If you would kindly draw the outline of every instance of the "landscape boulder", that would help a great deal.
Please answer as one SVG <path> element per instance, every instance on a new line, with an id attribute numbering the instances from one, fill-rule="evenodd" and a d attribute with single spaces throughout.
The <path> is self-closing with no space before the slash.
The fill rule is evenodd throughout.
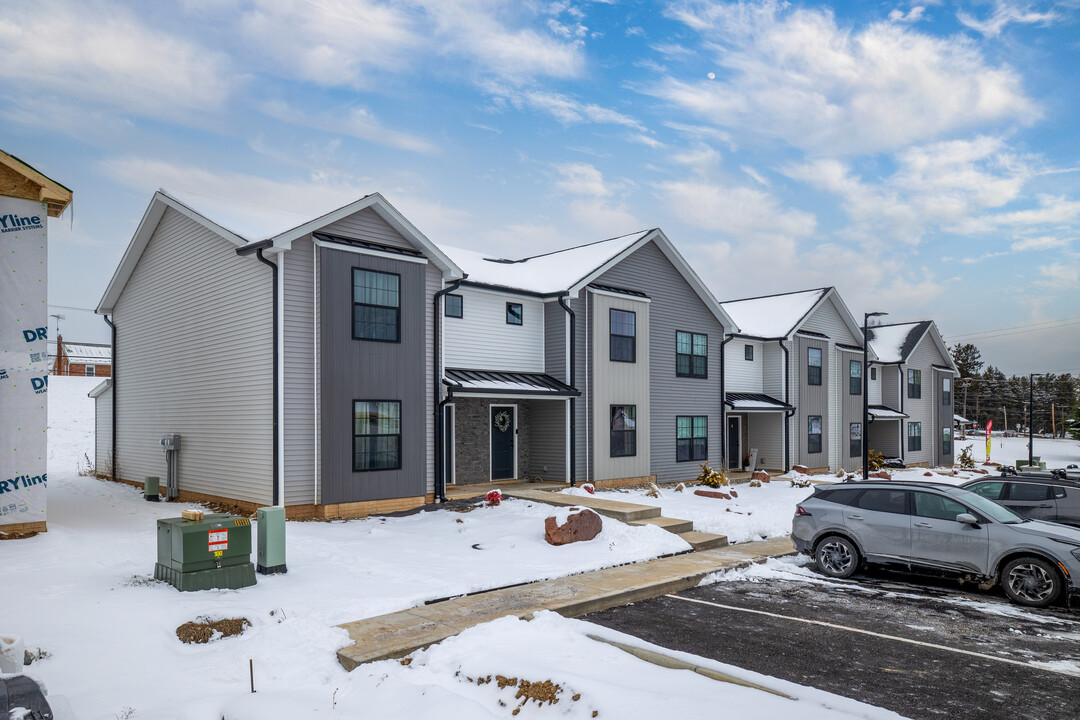
<path id="1" fill-rule="evenodd" d="M 792 465 L 792 470 L 797 473 L 808 474 L 810 471 L 808 467 L 804 465 L 798 464 Z"/>
<path id="2" fill-rule="evenodd" d="M 767 472 L 763 471 L 755 471 L 752 475 L 752 479 L 761 481 L 763 483 L 770 483 L 770 476 Z"/>
<path id="3" fill-rule="evenodd" d="M 590 509 L 582 509 L 569 515 L 565 523 L 559 525 L 555 516 L 545 518 L 545 540 L 550 544 L 558 546 L 574 542 L 587 541 L 596 537 L 602 531 L 602 521 L 599 515 Z"/>
<path id="4" fill-rule="evenodd" d="M 730 500 L 732 495 L 723 492 L 698 489 L 694 491 L 694 494 L 699 496 L 712 498 Z"/>
<path id="5" fill-rule="evenodd" d="M 873 478 L 885 480 L 891 480 L 891 475 L 887 471 L 883 470 L 878 470 L 880 471 L 869 473 L 868 476 L 869 478 Z"/>

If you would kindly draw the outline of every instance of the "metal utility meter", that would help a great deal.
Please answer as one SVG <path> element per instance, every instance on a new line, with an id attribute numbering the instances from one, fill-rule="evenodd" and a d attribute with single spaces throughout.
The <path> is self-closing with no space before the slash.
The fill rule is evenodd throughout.
<path id="1" fill-rule="evenodd" d="M 178 476 L 178 458 L 181 442 L 181 434 L 171 433 L 163 436 L 159 442 L 165 453 L 166 459 L 166 500 L 173 500 L 179 497 Z"/>
<path id="2" fill-rule="evenodd" d="M 181 591 L 188 591 L 221 588 L 236 589 L 256 584 L 255 568 L 251 561 L 251 527 L 248 519 L 226 514 L 196 514 L 196 520 L 182 517 L 157 520 L 158 536 L 158 558 L 154 573 L 155 579 L 166 581 Z"/>

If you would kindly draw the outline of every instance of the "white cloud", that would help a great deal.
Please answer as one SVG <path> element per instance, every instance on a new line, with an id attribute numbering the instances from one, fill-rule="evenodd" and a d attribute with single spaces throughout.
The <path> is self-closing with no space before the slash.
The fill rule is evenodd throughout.
<path id="1" fill-rule="evenodd" d="M 741 165 L 740 169 L 759 184 L 767 188 L 771 188 L 771 183 L 755 169 L 746 165 Z"/>
<path id="2" fill-rule="evenodd" d="M 885 151 L 927 141 L 954 130 L 1002 121 L 1031 122 L 1039 116 L 1038 108 L 1022 92 L 1020 78 L 1009 66 L 989 66 L 975 42 L 965 37 L 936 37 L 888 22 L 877 22 L 855 30 L 839 26 L 831 10 L 794 8 L 774 0 L 738 4 L 683 0 L 668 13 L 702 35 L 715 54 L 716 64 L 725 70 L 715 81 L 686 81 L 670 75 L 649 89 L 650 93 L 674 103 L 716 125 L 780 139 L 793 146 L 823 155 Z"/>
<path id="3" fill-rule="evenodd" d="M 1038 282 L 1045 287 L 1056 290 L 1064 290 L 1080 288 L 1080 267 L 1061 264 L 1052 264 L 1039 267 L 1039 272 L 1043 279 Z"/>
<path id="4" fill-rule="evenodd" d="M 962 234 L 972 234 L 987 233 L 1000 228 L 1011 228 L 1017 231 L 1045 226 L 1064 225 L 1075 223 L 1080 217 L 1080 201 L 1074 201 L 1062 196 L 1055 196 L 1043 194 L 1037 196 L 1038 207 L 1007 212 L 977 215 L 961 221 L 945 229 Z"/>
<path id="5" fill-rule="evenodd" d="M 1051 236 L 1042 236 L 1038 237 L 1028 238 L 1012 243 L 1011 250 L 1015 252 L 1035 251 L 1059 248 L 1068 246 L 1070 243 L 1069 239 Z"/>
<path id="6" fill-rule="evenodd" d="M 658 188 L 663 198 L 680 219 L 697 227 L 742 240 L 751 240 L 766 237 L 791 240 L 812 235 L 817 223 L 814 215 L 800 210 L 783 208 L 777 199 L 770 194 L 753 188 L 738 186 L 724 186 L 702 181 L 683 180 L 660 183 Z"/>
<path id="7" fill-rule="evenodd" d="M 645 133 L 647 129 L 633 118 L 608 108 L 590 103 L 584 103 L 561 93 L 539 90 L 521 90 L 503 85 L 488 83 L 485 88 L 487 92 L 507 102 L 519 110 L 526 108 L 542 112 L 549 115 L 565 126 L 585 123 L 621 125 Z"/>
<path id="8" fill-rule="evenodd" d="M 629 188 L 625 183 L 610 183 L 604 180 L 602 173 L 589 163 L 566 163 L 554 166 L 559 176 L 554 187 L 560 193 L 568 196 L 568 207 L 574 220 L 603 237 L 611 237 L 644 228 L 628 208 L 625 196 Z"/>
<path id="9" fill-rule="evenodd" d="M 126 8 L 107 2 L 69 2 L 65 0 L 43 0 L 33 3 L 8 3 L 0 20 L 0 76 L 8 87 L 15 86 L 39 99 L 44 94 L 56 93 L 67 105 L 76 100 L 94 107 L 110 107 L 122 112 L 167 119 L 221 106 L 230 94 L 235 73 L 223 54 L 150 26 Z"/>
<path id="10" fill-rule="evenodd" d="M 920 21 L 923 17 L 926 8 L 923 6 L 913 6 L 906 14 L 900 9 L 895 9 L 890 12 L 888 17 L 891 21 L 899 23 L 912 23 Z"/>
<path id="11" fill-rule="evenodd" d="M 995 37 L 1000 35 L 1005 26 L 1011 23 L 1028 24 L 1048 24 L 1059 16 L 1054 12 L 1038 12 L 1032 9 L 1032 3 L 1026 2 L 1019 3 L 1012 0 L 996 0 L 993 12 L 987 18 L 979 19 L 966 12 L 961 11 L 957 13 L 957 19 L 966 26 L 988 37 Z"/>
<path id="12" fill-rule="evenodd" d="M 351 136 L 390 147 L 422 153 L 433 153 L 438 151 L 437 146 L 422 138 L 384 126 L 375 115 L 365 108 L 355 107 L 340 115 L 322 114 L 309 114 L 282 101 L 272 101 L 262 104 L 261 109 L 265 114 L 287 123 L 314 128 L 322 131 Z"/>

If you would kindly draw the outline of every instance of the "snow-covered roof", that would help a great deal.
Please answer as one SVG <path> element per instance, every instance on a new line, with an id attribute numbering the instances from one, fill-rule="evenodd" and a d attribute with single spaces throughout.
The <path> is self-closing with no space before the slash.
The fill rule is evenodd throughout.
<path id="1" fill-rule="evenodd" d="M 565 397 L 581 395 L 579 391 L 543 373 L 533 373 L 477 370 L 458 368 L 447 368 L 444 383 L 455 393 L 472 393 L 506 395 L 547 395 Z"/>
<path id="2" fill-rule="evenodd" d="M 68 360 L 82 364 L 103 365 L 111 364 L 111 346 L 100 344 L 85 344 L 66 342 L 61 343 Z"/>
<path id="3" fill-rule="evenodd" d="M 780 411 L 793 410 L 792 406 L 765 394 L 755 393 L 727 392 L 725 404 L 735 411 Z"/>
<path id="4" fill-rule="evenodd" d="M 591 243 L 519 259 L 504 259 L 488 253 L 443 245 L 443 249 L 468 276 L 468 281 L 543 294 L 551 294 L 563 292 L 645 237 L 651 231 L 646 230 Z"/>
<path id="5" fill-rule="evenodd" d="M 875 419 L 899 419 L 909 417 L 907 414 L 882 405 L 872 405 L 868 407 L 868 414 Z"/>
<path id="6" fill-rule="evenodd" d="M 973 422 L 957 414 L 954 414 L 954 422 L 964 424 L 968 424 Z"/>
<path id="7" fill-rule="evenodd" d="M 723 302 L 721 306 L 733 320 L 742 334 L 763 338 L 779 338 L 788 336 L 807 315 L 829 292 L 832 288 L 819 288 L 810 290 Z"/>
<path id="8" fill-rule="evenodd" d="M 904 362 L 918 343 L 932 321 L 921 321 L 919 322 L 874 326 L 869 328 L 870 345 L 880 363 L 897 363 Z"/>

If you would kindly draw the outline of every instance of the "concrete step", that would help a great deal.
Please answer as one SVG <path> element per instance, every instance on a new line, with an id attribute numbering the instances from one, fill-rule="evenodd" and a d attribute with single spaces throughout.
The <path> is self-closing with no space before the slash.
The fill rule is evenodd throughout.
<path id="1" fill-rule="evenodd" d="M 635 504 L 598 498 L 591 496 L 574 496 L 551 492 L 536 490 L 512 488 L 503 490 L 504 496 L 559 506 L 577 506 L 586 507 L 598 513 L 626 523 L 660 517 L 662 509 L 656 506 Z"/>
<path id="2" fill-rule="evenodd" d="M 677 533 L 697 551 L 705 550 L 727 546 L 728 543 L 727 536 L 697 531 L 687 531 L 689 532 Z"/>
<path id="3" fill-rule="evenodd" d="M 660 516 L 661 517 L 649 518 L 644 520 L 632 521 L 627 524 L 638 526 L 645 525 L 654 525 L 675 534 L 680 534 L 693 531 L 693 522 L 688 520 L 679 519 Z"/>

